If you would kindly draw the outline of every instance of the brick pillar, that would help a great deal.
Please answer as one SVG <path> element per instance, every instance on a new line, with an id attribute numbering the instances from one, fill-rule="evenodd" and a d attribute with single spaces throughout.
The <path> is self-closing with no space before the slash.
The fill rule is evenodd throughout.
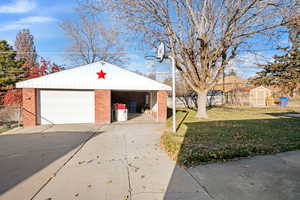
<path id="1" fill-rule="evenodd" d="M 33 126 L 37 125 L 37 90 L 34 88 L 23 88 L 22 91 L 22 120 L 23 126 Z"/>
<path id="2" fill-rule="evenodd" d="M 111 123 L 111 90 L 95 90 L 95 120 L 96 124 L 106 124 Z"/>
<path id="3" fill-rule="evenodd" d="M 158 108 L 157 119 L 158 121 L 162 121 L 162 122 L 166 121 L 167 117 L 167 99 L 168 95 L 167 91 L 158 91 L 157 94 L 157 100 Z"/>

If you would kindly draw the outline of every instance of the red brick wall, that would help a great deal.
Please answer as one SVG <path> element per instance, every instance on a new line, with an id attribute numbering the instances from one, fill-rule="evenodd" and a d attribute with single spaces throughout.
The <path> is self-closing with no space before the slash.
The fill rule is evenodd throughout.
<path id="1" fill-rule="evenodd" d="M 104 124 L 111 123 L 111 90 L 95 90 L 95 122 L 98 124 Z"/>
<path id="2" fill-rule="evenodd" d="M 165 121 L 167 118 L 167 98 L 168 96 L 167 91 L 158 91 L 157 94 L 158 111 L 158 121 Z"/>
<path id="3" fill-rule="evenodd" d="M 23 88 L 22 91 L 22 120 L 23 126 L 33 126 L 37 125 L 37 90 L 33 88 Z"/>

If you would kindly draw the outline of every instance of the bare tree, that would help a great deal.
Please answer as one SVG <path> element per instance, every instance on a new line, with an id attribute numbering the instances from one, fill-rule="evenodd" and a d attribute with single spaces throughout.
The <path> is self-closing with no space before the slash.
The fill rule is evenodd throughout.
<path id="1" fill-rule="evenodd" d="M 112 0 L 108 2 L 117 10 L 116 14 L 126 21 L 127 27 L 131 30 L 139 33 L 143 36 L 144 40 L 154 44 L 155 41 L 162 40 L 166 43 L 172 56 L 176 59 L 176 65 L 177 69 L 182 75 L 191 88 L 198 94 L 198 117 L 207 117 L 206 109 L 207 93 L 216 83 L 217 79 L 221 76 L 228 63 L 242 51 L 248 49 L 252 50 L 254 41 L 262 43 L 268 38 L 273 36 L 287 24 L 290 20 L 283 20 L 282 12 L 283 8 L 289 9 L 291 5 L 290 0 Z M 88 5 L 97 11 L 98 4 Z"/>
<path id="2" fill-rule="evenodd" d="M 146 77 L 151 78 L 149 79 L 156 80 L 157 79 L 156 74 L 155 72 L 151 72 L 147 74 Z"/>
<path id="3" fill-rule="evenodd" d="M 23 29 L 17 34 L 15 44 L 17 54 L 16 57 L 17 60 L 23 59 L 27 62 L 31 64 L 35 64 L 36 62 L 37 57 L 36 48 L 34 44 L 34 38 L 29 29 Z"/>
<path id="4" fill-rule="evenodd" d="M 289 40 L 291 41 L 292 45 L 292 46 L 296 47 L 298 43 L 299 46 L 300 30 L 300 24 L 296 24 L 294 25 L 289 27 Z"/>
<path id="5" fill-rule="evenodd" d="M 117 64 L 122 62 L 125 54 L 119 38 L 119 33 L 105 18 L 105 20 L 99 17 L 102 11 L 95 12 L 91 13 L 86 11 L 85 7 L 79 3 L 79 7 L 75 10 L 78 14 L 78 20 L 74 19 L 64 19 L 60 26 L 71 40 L 72 44 L 65 50 L 67 55 L 71 61 L 77 64 L 87 64 L 102 60 L 105 61 Z"/>
<path id="6" fill-rule="evenodd" d="M 288 8 L 282 9 L 282 14 L 284 18 L 284 20 L 288 21 L 287 25 L 286 26 L 288 30 L 289 41 L 290 41 L 292 47 L 297 45 L 298 38 L 300 37 L 300 1 L 298 0 L 290 0 L 291 6 Z"/>
<path id="7" fill-rule="evenodd" d="M 300 32 L 300 2 L 298 1 L 296 1 L 294 6 L 292 12 L 289 12 L 288 19 L 291 22 L 288 24 L 289 34 L 289 39 L 292 44 L 292 47 L 296 48 L 299 44 Z"/>

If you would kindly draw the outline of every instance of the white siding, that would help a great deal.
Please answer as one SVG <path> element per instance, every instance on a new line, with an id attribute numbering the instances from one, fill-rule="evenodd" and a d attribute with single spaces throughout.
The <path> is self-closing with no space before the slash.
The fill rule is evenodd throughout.
<path id="1" fill-rule="evenodd" d="M 171 87 L 161 83 L 140 75 L 111 64 L 103 62 L 94 63 L 54 73 L 44 76 L 16 83 L 16 88 L 28 88 L 51 89 L 68 89 L 85 90 L 106 89 L 111 90 L 144 91 L 171 90 Z M 97 71 L 98 73 L 101 70 L 106 73 L 105 79 L 98 79 Z"/>

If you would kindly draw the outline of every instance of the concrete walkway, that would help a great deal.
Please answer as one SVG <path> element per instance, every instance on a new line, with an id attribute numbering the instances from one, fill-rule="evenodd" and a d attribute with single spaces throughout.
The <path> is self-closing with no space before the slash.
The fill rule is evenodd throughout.
<path id="1" fill-rule="evenodd" d="M 91 200 L 95 199 L 112 200 L 217 200 L 232 200 L 236 199 L 251 200 L 272 200 L 283 199 L 300 200 L 300 153 L 296 151 L 268 156 L 260 156 L 233 162 L 213 164 L 186 169 L 178 167 L 161 149 L 159 145 L 160 138 L 164 125 L 152 122 L 133 121 L 135 123 L 117 123 L 104 127 L 90 127 L 78 126 L 77 128 L 88 133 L 97 132 L 88 141 L 87 137 L 76 145 L 63 156 L 39 172 L 27 178 L 23 187 L 16 186 L 0 197 L 2 199 L 66 200 L 71 199 Z M 63 130 L 62 126 L 52 127 L 52 132 L 59 132 Z M 29 187 L 31 183 L 31 196 L 23 196 L 25 192 Z M 40 179 L 43 174 L 45 179 Z M 54 173 L 59 169 L 58 173 Z M 35 175 L 40 173 L 40 176 Z"/>
<path id="2" fill-rule="evenodd" d="M 212 198 L 218 200 L 231 200 L 235 199 L 248 200 L 300 200 L 300 151 L 294 151 L 274 155 L 260 156 L 233 162 L 211 164 L 188 169 L 189 173 L 193 175 L 199 183 L 205 187 Z M 172 180 L 169 185 L 172 186 Z"/>
<path id="3" fill-rule="evenodd" d="M 159 144 L 160 136 L 164 126 L 163 124 L 153 123 L 136 123 L 114 124 L 107 127 L 102 134 L 96 136 L 86 144 L 66 166 L 36 195 L 34 199 L 44 200 L 47 199 L 100 199 L 115 200 L 132 199 L 136 200 L 147 199 L 151 200 L 160 199 L 179 199 L 184 196 L 195 197 L 194 199 L 210 199 L 207 195 L 203 188 L 182 169 L 178 169 L 178 174 L 180 174 L 180 185 L 178 185 L 178 191 L 171 191 L 169 196 L 165 195 L 175 166 L 175 162 L 170 160 L 164 152 L 160 149 Z"/>

